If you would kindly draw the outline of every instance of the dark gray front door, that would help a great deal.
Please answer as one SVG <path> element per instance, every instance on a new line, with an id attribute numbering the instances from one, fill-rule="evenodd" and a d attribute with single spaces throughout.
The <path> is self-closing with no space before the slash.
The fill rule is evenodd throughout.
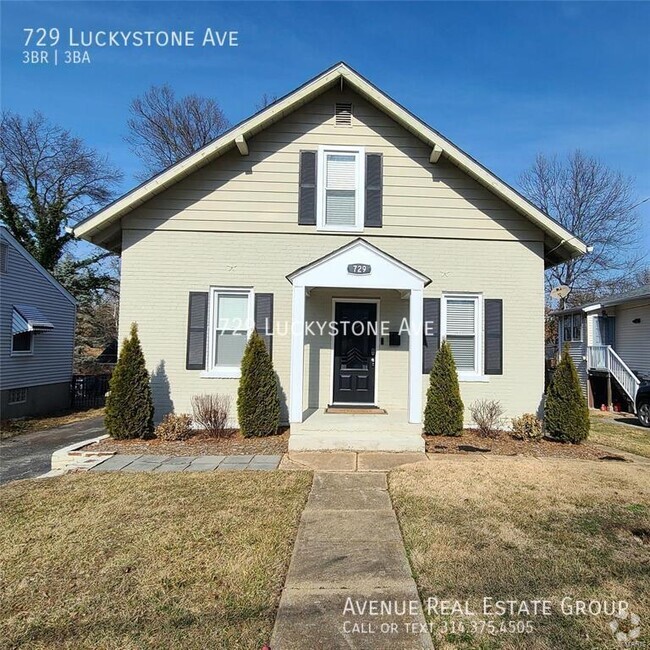
<path id="1" fill-rule="evenodd" d="M 347 403 L 372 404 L 375 400 L 375 362 L 376 348 L 377 306 L 373 303 L 359 303 L 337 302 L 335 306 L 335 316 L 337 331 L 334 342 L 334 374 L 333 399 L 334 403 Z"/>

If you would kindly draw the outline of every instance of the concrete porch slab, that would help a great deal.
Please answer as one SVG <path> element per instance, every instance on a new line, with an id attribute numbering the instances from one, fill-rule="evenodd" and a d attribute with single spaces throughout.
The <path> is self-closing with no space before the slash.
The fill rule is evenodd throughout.
<path id="1" fill-rule="evenodd" d="M 323 409 L 309 411 L 302 423 L 292 423 L 289 441 L 289 451 L 339 450 L 362 451 L 399 451 L 424 452 L 425 444 L 421 435 L 422 425 L 408 423 L 408 416 L 406 410 L 395 410 L 382 414 L 368 414 L 326 413 Z"/>

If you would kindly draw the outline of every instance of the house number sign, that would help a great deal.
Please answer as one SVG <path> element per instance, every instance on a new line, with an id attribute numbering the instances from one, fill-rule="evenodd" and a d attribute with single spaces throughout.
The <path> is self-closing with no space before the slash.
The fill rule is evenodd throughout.
<path id="1" fill-rule="evenodd" d="M 371 265 L 365 264 L 348 264 L 347 269 L 348 273 L 358 275 L 365 275 L 371 273 Z"/>

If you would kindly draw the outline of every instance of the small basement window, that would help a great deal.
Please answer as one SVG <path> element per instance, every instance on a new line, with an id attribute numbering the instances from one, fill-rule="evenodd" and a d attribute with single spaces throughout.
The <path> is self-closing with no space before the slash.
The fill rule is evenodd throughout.
<path id="1" fill-rule="evenodd" d="M 336 103 L 335 108 L 335 126 L 351 126 L 352 124 L 351 118 L 352 118 L 352 103 Z"/>
<path id="2" fill-rule="evenodd" d="M 27 400 L 27 388 L 18 388 L 16 389 L 10 389 L 8 396 L 8 404 L 12 405 L 17 404 L 25 403 Z"/>

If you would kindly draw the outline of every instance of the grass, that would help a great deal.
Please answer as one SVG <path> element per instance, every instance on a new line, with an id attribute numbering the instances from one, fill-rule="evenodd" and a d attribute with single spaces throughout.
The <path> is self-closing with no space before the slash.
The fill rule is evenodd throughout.
<path id="1" fill-rule="evenodd" d="M 46 417 L 30 418 L 25 418 L 0 421 L 0 439 L 7 439 L 18 435 L 35 431 L 45 430 L 104 415 L 104 408 L 97 409 L 89 409 L 81 411 L 67 411 L 54 414 Z"/>
<path id="2" fill-rule="evenodd" d="M 650 428 L 644 428 L 639 425 L 631 425 L 613 421 L 614 417 L 622 418 L 624 414 L 591 414 L 591 428 L 588 441 L 650 458 Z"/>
<path id="3" fill-rule="evenodd" d="M 259 648 L 269 640 L 300 516 L 311 484 L 310 472 L 217 472 L 186 474 L 83 474 L 38 481 L 21 481 L 2 488 L 0 503 L 0 648 L 89 648 L 128 650 L 138 648 Z"/>
<path id="4" fill-rule="evenodd" d="M 565 595 L 575 599 L 625 600 L 643 622 L 641 641 L 650 641 L 650 573 L 648 569 L 648 536 L 650 532 L 650 484 L 647 465 L 566 460 L 499 459 L 467 460 L 446 457 L 427 464 L 395 471 L 390 476 L 390 492 L 397 512 L 409 558 L 424 603 L 430 598 L 469 601 L 470 609 L 481 614 L 483 597 L 523 600 L 552 599 L 552 615 L 508 619 L 496 616 L 430 616 L 436 650 L 455 648 L 467 650 L 517 649 L 536 650 L 620 648 L 608 627 L 612 616 L 567 616 L 561 614 L 560 601 Z M 494 635 L 482 634 L 471 626 L 482 620 L 506 621 L 532 620 L 534 632 L 527 634 L 500 632 Z M 450 629 L 453 621 L 465 623 L 465 630 Z"/>

